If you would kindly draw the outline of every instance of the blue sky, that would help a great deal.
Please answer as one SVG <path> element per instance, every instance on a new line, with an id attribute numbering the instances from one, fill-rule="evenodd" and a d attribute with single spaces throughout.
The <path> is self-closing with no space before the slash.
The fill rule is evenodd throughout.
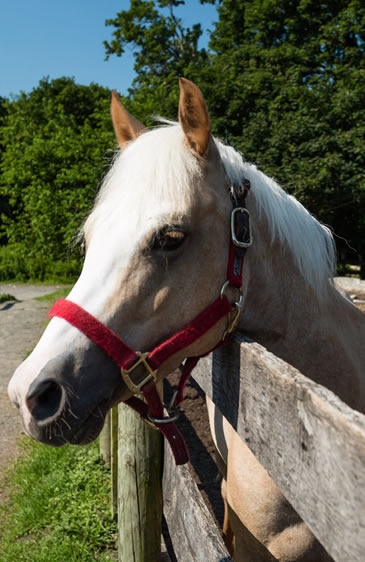
<path id="1" fill-rule="evenodd" d="M 95 82 L 110 88 L 114 88 L 125 94 L 133 79 L 133 53 L 127 53 L 121 58 L 114 55 L 106 62 L 103 41 L 111 39 L 113 28 L 105 25 L 105 19 L 114 18 L 118 12 L 129 8 L 130 0 L 8 0 L 2 2 L 0 22 L 0 96 L 8 97 L 17 94 L 21 91 L 30 92 L 44 76 L 55 78 L 62 76 L 73 76 L 77 83 L 84 84 Z M 187 25 L 200 22 L 204 30 L 213 29 L 213 23 L 217 18 L 215 8 L 209 4 L 201 6 L 199 0 L 186 0 L 185 6 L 178 9 L 177 13 Z M 207 44 L 207 33 L 202 39 L 202 45 Z"/>

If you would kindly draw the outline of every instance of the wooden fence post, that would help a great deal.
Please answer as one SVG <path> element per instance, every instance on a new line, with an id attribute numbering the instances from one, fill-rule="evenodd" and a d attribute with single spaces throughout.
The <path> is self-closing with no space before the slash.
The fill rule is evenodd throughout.
<path id="1" fill-rule="evenodd" d="M 119 426 L 118 445 L 118 516 L 119 538 L 118 553 L 120 562 L 159 562 L 161 550 L 162 490 L 162 470 L 163 448 L 161 434 L 143 421 L 137 413 L 124 404 L 119 404 L 118 409 Z"/>
<path id="2" fill-rule="evenodd" d="M 110 439 L 111 461 L 111 485 L 112 513 L 113 517 L 117 516 L 118 512 L 118 408 L 116 405 L 110 412 Z"/>
<path id="3" fill-rule="evenodd" d="M 109 411 L 105 419 L 104 427 L 100 434 L 100 439 L 99 443 L 100 449 L 100 455 L 103 460 L 107 466 L 111 467 L 111 412 Z"/>

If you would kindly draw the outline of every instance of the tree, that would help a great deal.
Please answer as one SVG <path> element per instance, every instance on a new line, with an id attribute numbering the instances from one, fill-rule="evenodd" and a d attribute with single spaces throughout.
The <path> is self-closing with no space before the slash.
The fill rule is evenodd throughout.
<path id="1" fill-rule="evenodd" d="M 8 242 L 7 246 L 0 248 L 0 278 L 38 278 L 74 275 L 79 271 L 81 253 L 72 251 L 71 242 L 90 208 L 96 190 L 105 171 L 106 163 L 104 157 L 107 148 L 113 146 L 114 140 L 109 117 L 110 91 L 95 84 L 88 86 L 77 86 L 71 78 L 61 78 L 53 81 L 44 80 L 29 94 L 22 93 L 16 100 L 6 102 L 7 111 L 1 131 L 1 142 L 5 148 L 2 156 L 0 184 L 0 194 L 9 202 L 10 212 L 2 215 L 2 231 Z"/>
<path id="2" fill-rule="evenodd" d="M 209 53 L 197 47 L 201 28 L 194 26 L 195 35 L 174 17 L 174 10 L 182 1 L 150 1 L 132 0 L 130 10 L 122 12 L 107 24 L 115 26 L 114 41 L 106 45 L 107 55 L 122 55 L 127 45 L 134 47 L 137 77 L 129 94 L 128 106 L 141 120 L 157 112 L 170 116 L 175 116 L 177 100 L 177 76 L 182 75 L 197 82 L 204 92 L 211 114 L 214 132 L 234 145 L 250 160 L 257 162 L 266 173 L 273 176 L 304 203 L 320 220 L 332 226 L 342 238 L 338 239 L 339 254 L 348 259 L 358 258 L 362 264 L 362 275 L 365 276 L 364 171 L 364 145 L 365 59 L 364 55 L 365 7 L 360 0 L 263 0 L 209 0 L 217 5 L 219 19 L 211 36 Z M 164 16 L 160 10 L 169 6 L 171 16 Z M 356 249 L 356 253 L 350 251 L 348 245 Z"/>
<path id="3" fill-rule="evenodd" d="M 358 0 L 232 0 L 203 0 L 217 5 L 219 19 L 211 36 L 209 51 L 199 48 L 200 23 L 186 29 L 175 13 L 182 0 L 131 0 L 130 8 L 106 23 L 114 27 L 113 40 L 105 43 L 106 55 L 122 56 L 127 46 L 134 49 L 137 76 L 124 102 L 129 110 L 149 126 L 153 113 L 175 118 L 178 99 L 178 76 L 185 76 L 195 81 L 203 89 L 211 114 L 214 133 L 232 144 L 297 196 L 319 219 L 328 224 L 357 251 L 352 253 L 341 239 L 337 242 L 343 259 L 358 256 L 365 277 L 365 211 L 364 150 L 365 6 Z M 69 251 L 73 236 L 89 209 L 98 184 L 105 171 L 104 151 L 115 145 L 108 110 L 110 91 L 97 85 L 77 86 L 72 79 L 62 78 L 52 81 L 42 80 L 36 89 L 13 100 L 0 100 L 0 244 L 0 279 L 11 276 L 38 277 L 77 272 L 80 262 L 78 255 Z"/>
<path id="4" fill-rule="evenodd" d="M 216 54 L 209 69 L 211 76 L 219 77 L 211 102 L 218 134 L 225 135 L 227 129 L 233 142 L 249 159 L 257 161 L 267 174 L 273 175 L 300 199 L 319 219 L 328 224 L 356 250 L 365 276 L 364 240 L 365 236 L 364 209 L 365 204 L 364 155 L 363 151 L 365 131 L 364 115 L 365 95 L 364 85 L 365 71 L 365 8 L 359 0 L 329 0 L 318 3 L 312 0 L 253 0 L 241 2 L 236 0 L 222 0 L 218 5 L 219 20 L 211 38 L 210 47 Z M 337 239 L 340 252 L 351 254 L 342 239 Z"/>
<path id="5" fill-rule="evenodd" d="M 5 236 L 1 234 L 1 218 L 2 214 L 9 215 L 10 209 L 7 198 L 0 194 L 0 244 L 6 244 L 7 240 Z M 0 96 L 0 130 L 3 125 L 6 113 L 6 100 Z M 0 160 L 1 162 L 1 157 L 4 150 L 4 147 L 0 139 Z"/>
<path id="6" fill-rule="evenodd" d="M 203 68 L 208 64 L 208 55 L 205 49 L 200 49 L 198 43 L 202 33 L 201 25 L 198 23 L 190 28 L 184 28 L 181 19 L 176 16 L 175 10 L 179 5 L 184 4 L 184 0 L 159 0 L 155 1 L 131 0 L 129 10 L 120 11 L 115 18 L 107 20 L 106 25 L 114 27 L 113 38 L 111 42 L 104 41 L 107 59 L 114 54 L 121 57 L 127 47 L 132 48 L 134 53 L 136 77 L 129 92 L 126 102 L 128 108 L 138 114 L 140 119 L 147 124 L 151 123 L 151 115 L 159 114 L 174 116 L 176 111 L 178 95 L 177 77 L 181 76 L 198 77 Z"/>

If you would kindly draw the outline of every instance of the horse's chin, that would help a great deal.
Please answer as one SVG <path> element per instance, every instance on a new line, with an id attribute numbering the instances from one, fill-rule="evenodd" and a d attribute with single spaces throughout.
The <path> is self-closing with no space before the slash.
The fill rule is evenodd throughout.
<path id="1" fill-rule="evenodd" d="M 107 412 L 110 408 L 110 400 L 105 400 L 93 408 L 78 426 L 78 428 L 74 426 L 72 433 L 67 439 L 67 443 L 75 445 L 85 445 L 90 443 L 97 438 L 103 428 Z"/>

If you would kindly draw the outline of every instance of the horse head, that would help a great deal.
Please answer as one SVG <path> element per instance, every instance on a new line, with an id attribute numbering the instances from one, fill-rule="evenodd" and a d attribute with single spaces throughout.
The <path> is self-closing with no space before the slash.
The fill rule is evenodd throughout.
<path id="1" fill-rule="evenodd" d="M 86 253 L 81 275 L 67 298 L 89 312 L 135 350 L 148 351 L 184 327 L 218 297 L 226 278 L 227 256 L 229 242 L 231 202 L 227 178 L 217 145 L 212 136 L 209 117 L 204 99 L 199 89 L 186 79 L 180 79 L 179 122 L 148 130 L 124 108 L 113 91 L 111 111 L 114 128 L 120 148 L 98 194 L 94 207 L 83 227 Z M 26 432 L 35 439 L 56 446 L 66 443 L 87 443 L 94 439 L 102 428 L 107 411 L 118 402 L 128 399 L 131 393 L 122 378 L 117 364 L 97 345 L 63 318 L 55 317 L 50 322 L 32 354 L 18 367 L 9 384 L 9 396 L 20 410 Z M 178 366 L 184 358 L 208 352 L 221 340 L 227 320 L 222 317 L 216 324 L 187 348 L 175 353 L 158 368 L 157 378 L 161 379 Z"/>

